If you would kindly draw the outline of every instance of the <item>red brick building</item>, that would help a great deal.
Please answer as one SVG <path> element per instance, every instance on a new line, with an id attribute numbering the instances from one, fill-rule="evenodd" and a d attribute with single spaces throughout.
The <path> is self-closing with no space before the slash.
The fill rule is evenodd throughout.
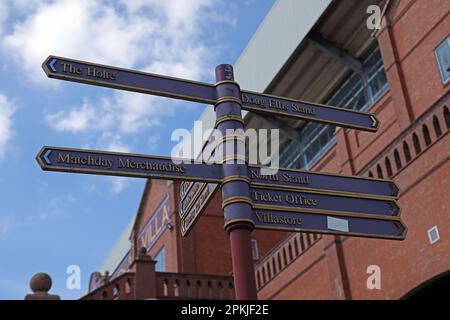
<path id="1" fill-rule="evenodd" d="M 299 233 L 254 231 L 254 257 L 259 299 L 390 299 L 430 297 L 449 297 L 450 277 L 450 114 L 449 84 L 450 80 L 450 2 L 443 0 L 394 0 L 388 1 L 348 0 L 297 1 L 293 0 L 278 0 L 235 65 L 237 80 L 242 88 L 375 113 L 382 124 L 377 133 L 364 132 L 247 113 L 244 120 L 247 128 L 282 128 L 280 166 L 343 174 L 393 179 L 401 189 L 399 201 L 402 219 L 409 229 L 405 241 L 396 241 Z M 228 234 L 224 231 L 220 192 L 212 193 L 205 209 L 186 237 L 182 237 L 179 215 L 180 203 L 184 196 L 179 183 L 148 180 L 136 218 L 103 269 L 109 268 L 110 275 L 92 274 L 89 298 L 105 298 L 232 298 L 232 272 Z M 368 6 L 377 4 L 383 14 L 379 30 L 368 27 Z M 213 111 L 207 110 L 201 119 L 210 126 L 214 125 Z M 136 249 L 143 246 L 157 263 L 152 262 Z M 144 280 L 138 280 L 138 268 L 147 270 Z M 379 279 L 380 288 L 369 288 L 375 276 Z"/>

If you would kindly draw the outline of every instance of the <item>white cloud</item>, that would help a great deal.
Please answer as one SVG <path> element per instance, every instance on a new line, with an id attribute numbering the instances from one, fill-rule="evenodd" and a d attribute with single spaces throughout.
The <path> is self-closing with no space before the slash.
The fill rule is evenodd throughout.
<path id="1" fill-rule="evenodd" d="M 113 193 L 118 194 L 125 190 L 126 188 L 129 184 L 129 178 L 123 177 L 114 177 L 110 178 L 112 182 L 112 185 L 111 185 Z"/>
<path id="2" fill-rule="evenodd" d="M 0 36 L 3 32 L 4 26 L 9 13 L 8 7 L 6 2 L 4 1 L 0 1 Z"/>
<path id="3" fill-rule="evenodd" d="M 104 133 L 103 133 L 98 142 L 98 143 L 102 148 L 103 149 L 107 151 L 112 151 L 119 152 L 130 153 L 130 148 L 123 141 L 123 139 L 121 135 L 116 133 L 106 132 Z"/>
<path id="4" fill-rule="evenodd" d="M 0 217 L 0 236 L 8 233 L 13 229 L 16 227 L 17 223 L 12 217 L 6 216 L 8 217 Z"/>
<path id="5" fill-rule="evenodd" d="M 24 5 L 24 0 L 14 0 L 15 9 L 25 11 L 25 18 L 15 24 L 11 33 L 5 36 L 3 43 L 6 53 L 13 56 L 27 78 L 41 85 L 56 85 L 61 82 L 47 79 L 40 67 L 43 60 L 50 54 L 64 56 L 158 73 L 194 79 L 200 79 L 210 68 L 208 61 L 215 55 L 214 46 L 203 38 L 204 29 L 208 28 L 218 14 L 215 9 L 222 2 L 218 0 L 139 0 L 97 1 L 81 0 L 77 1 L 65 0 L 50 1 L 40 0 L 33 0 L 29 7 Z M 143 127 L 147 128 L 160 125 L 161 117 L 173 116 L 173 102 L 146 95 L 116 91 L 100 99 L 96 105 L 95 113 L 84 105 L 69 112 L 61 112 L 47 116 L 47 123 L 56 130 L 76 132 L 89 129 L 89 117 L 94 116 L 99 130 L 117 129 L 123 133 L 135 133 Z M 227 16 L 220 12 L 221 16 Z"/>
<path id="6" fill-rule="evenodd" d="M 28 77 L 39 83 L 50 83 L 44 80 L 44 75 L 40 67 L 43 60 L 50 54 L 70 57 L 126 67 L 141 66 L 156 67 L 156 72 L 164 71 L 169 74 L 187 75 L 198 77 L 201 73 L 199 65 L 209 51 L 199 37 L 202 26 L 207 26 L 208 18 L 215 15 L 213 9 L 218 0 L 168 0 L 122 1 L 59 0 L 55 1 L 33 0 L 31 7 L 24 6 L 22 1 L 15 1 L 16 9 L 26 11 L 26 18 L 16 23 L 12 32 L 4 38 L 3 45 L 25 71 Z"/>
<path id="7" fill-rule="evenodd" d="M 112 7 L 101 1 L 80 0 L 76 1 L 68 0 L 61 0 L 52 2 L 40 1 L 33 11 L 26 16 L 25 20 L 16 23 L 11 34 L 5 36 L 3 44 L 7 52 L 11 53 L 30 79 L 38 83 L 49 83 L 44 80 L 44 75 L 40 67 L 43 60 L 50 54 L 72 57 L 128 67 L 132 66 L 145 52 L 138 49 L 144 43 L 144 39 L 154 32 L 157 26 L 150 20 L 142 18 L 138 15 L 133 16 L 121 15 Z"/>
<path id="8" fill-rule="evenodd" d="M 7 145 L 10 140 L 12 136 L 12 118 L 15 111 L 15 108 L 12 102 L 8 100 L 8 98 L 0 93 L 0 161 L 4 156 Z"/>
<path id="9" fill-rule="evenodd" d="M 16 229 L 23 226 L 27 226 L 48 220 L 51 216 L 47 213 L 44 212 L 40 213 L 22 216 L 10 216 L 0 217 L 0 236 L 4 236 Z"/>
<path id="10" fill-rule="evenodd" d="M 89 103 L 85 101 L 80 109 L 69 111 L 71 112 L 62 111 L 52 114 L 46 116 L 45 120 L 51 127 L 60 132 L 67 131 L 74 133 L 87 129 L 92 122 L 94 121 L 95 117 L 95 109 Z"/>
<path id="11" fill-rule="evenodd" d="M 236 22 L 220 9 L 226 2 L 222 0 L 100 0 L 96 1 L 86 0 L 32 0 L 28 7 L 25 0 L 12 0 L 14 10 L 21 11 L 20 19 L 13 26 L 11 31 L 3 37 L 0 44 L 5 54 L 12 56 L 22 71 L 16 74 L 40 86 L 58 87 L 61 82 L 47 78 L 40 67 L 45 58 L 50 54 L 185 78 L 200 80 L 206 76 L 211 77 L 211 62 L 218 53 L 219 44 L 204 36 L 214 27 L 226 25 L 232 26 Z M 101 97 L 83 99 L 78 106 L 69 110 L 54 112 L 45 116 L 45 122 L 56 131 L 73 133 L 94 132 L 97 140 L 88 143 L 118 151 L 130 149 L 130 144 L 143 129 L 155 128 L 177 113 L 175 109 L 192 108 L 189 104 L 142 94 L 119 91 L 110 91 Z M 113 141 L 107 141 L 106 136 L 114 137 Z"/>
<path id="12" fill-rule="evenodd" d="M 153 135 L 147 140 L 147 145 L 149 146 L 149 150 L 152 151 L 158 146 L 159 141 L 161 137 L 159 133 L 157 133 Z"/>
<path id="13" fill-rule="evenodd" d="M 78 202 L 72 195 L 67 195 L 59 198 L 53 198 L 46 202 L 45 208 L 41 211 L 36 213 L 26 214 L 4 215 L 0 214 L 0 236 L 4 236 L 10 233 L 16 229 L 20 227 L 34 226 L 54 218 L 67 218 L 69 210 L 67 210 Z"/>
<path id="14" fill-rule="evenodd" d="M 46 2 L 47 2 L 48 4 L 49 0 L 44 1 L 42 0 L 9 0 L 11 3 L 12 1 L 12 5 L 21 11 L 33 11 L 40 5 Z"/>

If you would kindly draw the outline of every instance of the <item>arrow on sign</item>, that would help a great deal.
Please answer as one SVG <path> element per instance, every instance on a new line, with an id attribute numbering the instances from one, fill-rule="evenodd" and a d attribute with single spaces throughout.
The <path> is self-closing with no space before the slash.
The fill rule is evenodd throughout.
<path id="1" fill-rule="evenodd" d="M 279 230 L 294 232 L 308 232 L 337 235 L 365 237 L 400 240 L 405 240 L 407 229 L 403 223 L 399 218 L 387 219 L 356 217 L 351 216 L 347 217 L 332 215 L 322 215 L 305 212 L 297 212 L 265 210 L 256 209 L 253 213 L 253 219 L 256 229 Z"/>
<path id="2" fill-rule="evenodd" d="M 52 151 L 51 150 L 47 150 L 43 155 L 43 158 L 45 162 L 47 165 L 51 165 L 51 160 L 50 162 L 49 155 L 50 155 Z"/>
<path id="3" fill-rule="evenodd" d="M 55 65 L 57 61 L 57 59 L 51 59 L 49 63 L 49 66 L 52 71 L 55 72 L 57 71 L 55 67 Z"/>
<path id="4" fill-rule="evenodd" d="M 36 157 L 37 161 L 43 170 L 50 171 L 80 173 L 147 178 L 170 180 L 178 180 L 211 182 L 220 183 L 223 177 L 222 166 L 218 164 L 207 164 L 184 159 L 177 159 L 166 157 L 152 156 L 133 154 L 77 149 L 54 147 L 43 147 Z"/>
<path id="5" fill-rule="evenodd" d="M 216 87 L 211 84 L 120 68 L 54 56 L 49 56 L 44 62 L 42 66 L 47 76 L 53 78 L 137 92 L 209 104 L 215 104 L 217 100 Z M 369 131 L 375 131 L 379 128 L 377 119 L 372 114 L 319 104 L 245 91 L 241 91 L 241 97 L 242 109 L 254 112 L 287 117 Z"/>
<path id="6" fill-rule="evenodd" d="M 372 121 L 372 126 L 373 128 L 377 128 L 378 126 L 378 121 L 372 114 L 370 117 Z"/>

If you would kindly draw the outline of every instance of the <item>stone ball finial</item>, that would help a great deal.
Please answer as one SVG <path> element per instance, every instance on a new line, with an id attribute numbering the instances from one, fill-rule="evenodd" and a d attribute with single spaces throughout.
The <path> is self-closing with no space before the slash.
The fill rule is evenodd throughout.
<path id="1" fill-rule="evenodd" d="M 143 255 L 147 254 L 147 249 L 145 247 L 141 247 L 140 249 L 139 247 L 138 254 Z"/>
<path id="2" fill-rule="evenodd" d="M 52 285 L 52 281 L 51 277 L 47 274 L 45 273 L 37 273 L 31 278 L 30 283 L 30 287 L 33 293 L 46 293 L 51 290 Z"/>

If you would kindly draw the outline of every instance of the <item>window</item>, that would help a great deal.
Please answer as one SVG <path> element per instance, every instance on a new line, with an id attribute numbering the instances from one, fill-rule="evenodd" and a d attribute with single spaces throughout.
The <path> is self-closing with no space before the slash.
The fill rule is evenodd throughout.
<path id="1" fill-rule="evenodd" d="M 443 110 L 443 113 L 446 124 L 447 129 L 450 129 L 450 114 L 449 109 L 445 106 Z"/>
<path id="2" fill-rule="evenodd" d="M 130 294 L 131 292 L 132 286 L 130 278 L 129 280 L 128 278 L 125 284 L 125 292 L 126 294 Z"/>
<path id="3" fill-rule="evenodd" d="M 251 239 L 252 249 L 252 256 L 254 261 L 257 261 L 259 258 L 259 252 L 258 243 L 256 239 Z"/>
<path id="4" fill-rule="evenodd" d="M 113 289 L 113 298 L 114 300 L 118 300 L 120 296 L 120 289 L 118 285 L 115 285 Z"/>
<path id="5" fill-rule="evenodd" d="M 433 124 L 436 136 L 436 137 L 440 137 L 442 134 L 442 132 L 438 118 L 435 116 L 433 116 Z"/>
<path id="6" fill-rule="evenodd" d="M 377 174 L 378 178 L 383 179 L 383 173 L 380 165 L 378 163 L 377 168 Z"/>
<path id="7" fill-rule="evenodd" d="M 428 230 L 428 235 L 430 244 L 433 244 L 437 242 L 440 238 L 439 231 L 437 226 L 434 226 Z"/>
<path id="8" fill-rule="evenodd" d="M 365 88 L 360 75 L 355 72 L 350 72 L 344 80 L 333 91 L 325 102 L 326 104 L 355 110 L 363 110 L 368 108 L 376 102 L 378 98 L 386 92 L 388 88 L 388 85 L 380 50 L 376 42 L 374 42 L 366 51 L 360 60 L 362 61 L 364 68 L 364 75 L 367 85 Z"/>
<path id="9" fill-rule="evenodd" d="M 413 133 L 413 139 L 414 147 L 416 155 L 417 155 L 421 152 L 421 148 L 419 139 L 416 133 Z"/>
<path id="10" fill-rule="evenodd" d="M 450 36 L 449 36 L 435 49 L 435 54 L 437 62 L 440 72 L 442 80 L 444 84 L 447 84 L 450 79 Z"/>
<path id="11" fill-rule="evenodd" d="M 432 142 L 431 139 L 431 138 L 428 127 L 425 125 L 423 125 L 422 128 L 424 138 L 426 146 L 430 146 Z"/>
<path id="12" fill-rule="evenodd" d="M 408 143 L 406 141 L 404 142 L 403 143 L 403 149 L 406 161 L 407 162 L 409 162 L 411 159 L 411 155 Z"/>
<path id="13" fill-rule="evenodd" d="M 389 158 L 386 157 L 385 160 L 385 162 L 387 174 L 388 177 L 391 177 L 393 174 L 391 163 L 389 159 Z"/>
<path id="14" fill-rule="evenodd" d="M 155 266 L 155 271 L 158 272 L 164 272 L 166 271 L 165 262 L 165 252 L 164 248 L 161 248 L 159 252 L 156 255 L 154 259 L 154 260 L 158 261 L 157 262 Z"/>
<path id="15" fill-rule="evenodd" d="M 366 51 L 360 59 L 364 66 L 364 73 L 367 86 L 364 85 L 360 75 L 355 72 L 349 72 L 346 76 L 340 83 L 328 96 L 323 102 L 328 105 L 357 110 L 365 110 L 375 103 L 388 89 L 388 85 L 380 50 L 375 41 Z M 280 166 L 285 167 L 310 169 L 335 142 L 335 127 L 330 125 L 324 125 L 310 122 L 300 129 L 300 134 L 304 142 L 301 144 L 297 141 L 291 141 L 281 149 L 280 160 Z"/>
<path id="16" fill-rule="evenodd" d="M 402 165 L 399 152 L 397 151 L 399 150 L 395 150 L 394 153 L 394 157 L 397 171 L 398 169 L 399 171 L 402 167 Z"/>
<path id="17" fill-rule="evenodd" d="M 297 141 L 290 142 L 286 148 L 282 148 L 281 156 L 281 163 L 282 167 L 301 168 L 309 169 L 328 149 L 335 141 L 335 128 L 334 126 L 311 123 L 305 126 L 303 130 L 301 130 L 301 135 L 304 143 L 300 143 Z"/>

